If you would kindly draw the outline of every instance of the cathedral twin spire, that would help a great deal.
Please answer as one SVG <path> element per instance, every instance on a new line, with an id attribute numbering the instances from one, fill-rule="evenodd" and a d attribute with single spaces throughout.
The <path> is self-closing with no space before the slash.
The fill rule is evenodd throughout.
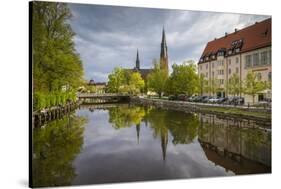
<path id="1" fill-rule="evenodd" d="M 163 25 L 162 36 L 161 46 L 160 55 L 160 68 L 166 70 L 168 75 L 168 55 L 167 51 L 168 52 L 166 40 L 164 27 Z M 136 65 L 136 69 L 139 70 L 140 70 L 140 65 L 138 49 L 137 50 Z"/>

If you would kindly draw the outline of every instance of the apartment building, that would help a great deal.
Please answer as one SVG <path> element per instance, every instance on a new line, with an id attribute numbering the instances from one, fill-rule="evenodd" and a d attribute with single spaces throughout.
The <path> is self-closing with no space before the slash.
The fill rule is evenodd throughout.
<path id="1" fill-rule="evenodd" d="M 256 74 L 258 79 L 262 81 L 271 81 L 272 68 L 271 63 L 271 18 L 265 20 L 239 30 L 235 29 L 233 33 L 227 33 L 222 37 L 208 42 L 202 54 L 198 63 L 198 73 L 203 75 L 206 80 L 208 86 L 216 85 L 216 91 L 205 91 L 203 95 L 227 96 L 231 96 L 228 91 L 227 87 L 229 79 L 235 72 L 239 77 L 241 83 L 244 81 L 248 72 L 252 71 Z M 255 100 L 262 100 L 265 98 L 271 98 L 271 90 L 266 90 L 258 94 Z M 244 95 L 242 92 L 238 95 L 245 97 L 246 103 L 251 101 L 249 95 Z"/>

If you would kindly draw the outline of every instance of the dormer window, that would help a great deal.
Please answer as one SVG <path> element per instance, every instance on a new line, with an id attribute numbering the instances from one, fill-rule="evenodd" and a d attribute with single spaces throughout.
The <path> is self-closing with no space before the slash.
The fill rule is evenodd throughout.
<path id="1" fill-rule="evenodd" d="M 210 60 L 209 59 L 209 57 L 206 57 L 206 61 Z"/>
<path id="2" fill-rule="evenodd" d="M 240 52 L 240 48 L 236 48 L 235 51 L 236 53 Z"/>
<path id="3" fill-rule="evenodd" d="M 215 59 L 215 55 L 212 55 L 212 59 Z"/>
<path id="4" fill-rule="evenodd" d="M 228 55 L 231 55 L 232 54 L 232 50 L 229 50 L 228 53 Z"/>

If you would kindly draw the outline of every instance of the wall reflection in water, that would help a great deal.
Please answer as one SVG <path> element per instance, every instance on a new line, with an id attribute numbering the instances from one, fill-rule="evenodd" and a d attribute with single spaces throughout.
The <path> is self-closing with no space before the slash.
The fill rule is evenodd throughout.
<path id="1" fill-rule="evenodd" d="M 199 141 L 203 148 L 208 159 L 216 164 L 221 166 L 228 170 L 230 170 L 237 174 L 262 173 L 271 172 L 271 131 L 262 128 L 254 128 L 258 125 L 249 124 L 248 121 L 226 120 L 220 119 L 213 115 L 199 115 L 200 125 L 198 135 Z"/>

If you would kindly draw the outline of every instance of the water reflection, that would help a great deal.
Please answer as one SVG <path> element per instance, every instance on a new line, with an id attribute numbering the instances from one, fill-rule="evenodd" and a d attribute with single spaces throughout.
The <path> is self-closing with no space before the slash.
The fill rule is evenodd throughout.
<path id="1" fill-rule="evenodd" d="M 185 113 L 174 111 L 163 110 L 150 107 L 130 106 L 126 107 L 117 107 L 109 109 L 109 122 L 113 124 L 114 128 L 118 129 L 124 127 L 136 126 L 137 135 L 137 139 L 139 142 L 140 125 L 141 121 L 148 122 L 151 129 L 152 129 L 154 138 L 159 138 L 161 142 L 162 156 L 164 161 L 166 159 L 167 147 L 170 132 L 172 138 L 172 142 L 174 145 L 181 144 L 188 144 L 192 142 L 197 138 L 205 153 L 207 158 L 211 161 L 226 168 L 226 170 L 230 170 L 237 174 L 245 174 L 256 173 L 271 172 L 271 131 L 263 130 L 249 121 L 225 120 L 214 115 Z"/>
<path id="2" fill-rule="evenodd" d="M 37 187 L 52 186 L 57 186 L 70 185 L 72 180 L 75 176 L 75 171 L 72 165 L 72 162 L 76 156 L 80 151 L 83 141 L 83 125 L 87 122 L 83 118 L 73 115 L 69 115 L 62 119 L 50 122 L 46 127 L 34 129 L 33 138 L 33 186 Z"/>
<path id="3" fill-rule="evenodd" d="M 256 128 L 260 126 L 248 121 L 227 120 L 213 115 L 188 113 L 158 109 L 153 107 L 145 107 L 126 104 L 116 105 L 86 106 L 77 111 L 74 116 L 48 124 L 44 129 L 35 130 L 34 137 L 34 168 L 35 182 L 37 186 L 66 185 L 70 184 L 75 185 L 87 184 L 169 179 L 203 177 L 220 176 L 240 174 L 271 173 L 271 131 Z M 87 124 L 80 116 L 87 117 Z"/>
<path id="4" fill-rule="evenodd" d="M 245 126 L 245 121 L 227 120 L 220 119 L 213 115 L 200 115 L 200 125 L 198 134 L 200 144 L 201 144 L 205 153 L 209 160 L 213 161 L 216 164 L 220 165 L 224 167 L 228 170 L 232 170 L 235 174 L 241 174 L 260 173 L 271 172 L 271 133 L 261 128 L 260 129 L 243 127 Z"/>

